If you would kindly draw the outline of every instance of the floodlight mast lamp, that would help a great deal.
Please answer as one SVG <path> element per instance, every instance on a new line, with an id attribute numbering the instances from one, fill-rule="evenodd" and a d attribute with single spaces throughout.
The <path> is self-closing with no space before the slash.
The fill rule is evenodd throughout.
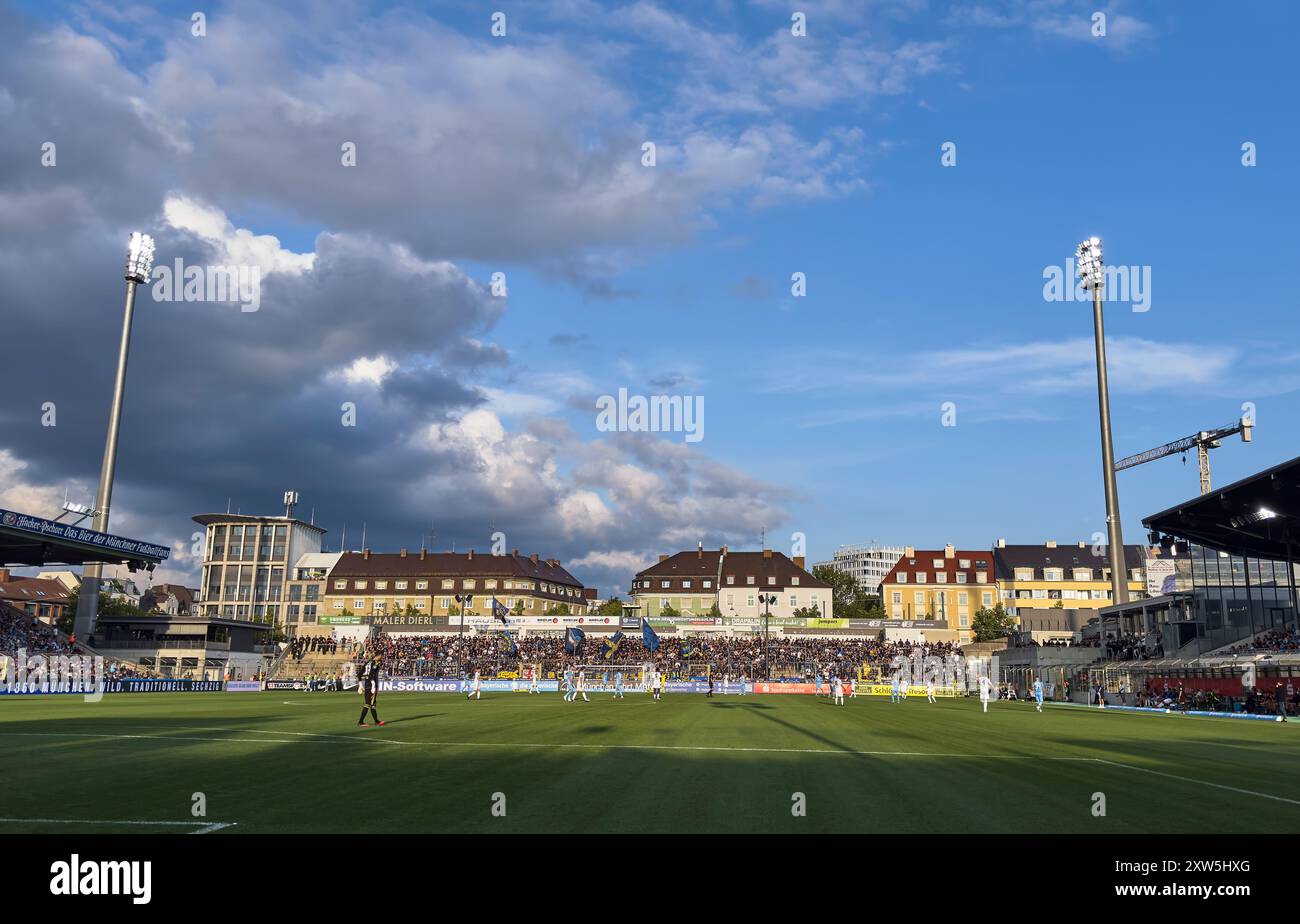
<path id="1" fill-rule="evenodd" d="M 122 330 L 110 417 L 97 494 L 92 529 L 104 533 L 108 528 L 129 351 L 136 287 L 149 282 L 154 258 L 155 244 L 151 236 L 133 231 L 128 240 L 128 252 L 124 275 L 127 286 Z M 92 562 L 84 568 L 74 628 L 79 639 L 86 641 L 94 629 L 97 614 L 102 566 Z"/>
<path id="2" fill-rule="evenodd" d="M 1128 603 L 1127 579 L 1118 498 L 1110 412 L 1102 301 L 1104 270 L 1101 241 L 1096 236 L 1079 243 L 1076 253 L 1077 267 L 1082 286 L 1092 290 L 1101 441 L 1112 593 L 1112 605 Z"/>

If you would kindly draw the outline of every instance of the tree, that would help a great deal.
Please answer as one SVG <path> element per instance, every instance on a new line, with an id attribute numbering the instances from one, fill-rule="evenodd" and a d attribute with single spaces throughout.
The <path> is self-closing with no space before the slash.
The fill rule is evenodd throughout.
<path id="1" fill-rule="evenodd" d="M 812 619 L 817 619 L 822 618 L 821 610 L 814 606 L 809 606 L 796 609 L 793 613 L 793 618 Z"/>
<path id="2" fill-rule="evenodd" d="M 658 615 L 664 618 L 676 618 L 682 616 L 681 611 L 678 610 L 670 603 L 661 609 Z"/>
<path id="3" fill-rule="evenodd" d="M 706 615 L 711 618 L 718 618 L 723 615 L 717 602 L 715 599 L 712 603 L 710 608 Z"/>
<path id="4" fill-rule="evenodd" d="M 596 608 L 596 615 L 604 617 L 621 617 L 623 610 L 623 602 L 619 597 L 614 597 L 604 601 Z"/>
<path id="5" fill-rule="evenodd" d="M 1002 603 L 998 603 L 994 608 L 982 608 L 976 612 L 971 627 L 975 642 L 991 641 L 1005 637 L 1015 631 L 1015 619 L 1007 613 Z"/>
<path id="6" fill-rule="evenodd" d="M 881 618 L 883 614 L 872 616 L 870 611 L 879 609 L 879 598 L 868 594 L 851 575 L 828 565 L 814 566 L 813 573 L 814 578 L 830 586 L 832 591 L 832 611 L 824 616 L 840 618 Z"/>
<path id="7" fill-rule="evenodd" d="M 148 617 L 153 615 L 119 597 L 108 596 L 103 593 L 104 586 L 101 582 L 101 595 L 98 601 L 98 616 L 125 617 L 131 618 Z M 73 631 L 75 616 L 78 607 L 80 586 L 72 590 L 60 616 L 56 621 L 56 627 L 67 635 Z"/>

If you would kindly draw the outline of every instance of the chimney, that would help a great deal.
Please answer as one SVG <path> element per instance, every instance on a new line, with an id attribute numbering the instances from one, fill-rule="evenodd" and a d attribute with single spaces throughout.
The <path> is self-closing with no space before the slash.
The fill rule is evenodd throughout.
<path id="1" fill-rule="evenodd" d="M 1078 542 L 1078 547 L 1081 549 L 1086 548 L 1086 544 L 1083 540 Z"/>
<path id="2" fill-rule="evenodd" d="M 537 553 L 533 552 L 529 557 L 532 563 L 537 565 L 539 557 Z"/>
<path id="3" fill-rule="evenodd" d="M 915 548 L 911 546 L 907 546 L 904 550 L 904 557 L 909 558 L 915 557 Z"/>
<path id="4" fill-rule="evenodd" d="M 1053 549 L 1057 547 L 1057 542 L 1054 540 L 1048 540 L 1045 544 L 1045 548 Z"/>
<path id="5" fill-rule="evenodd" d="M 770 559 L 772 556 L 772 550 L 764 548 L 762 552 L 764 559 Z"/>
<path id="6" fill-rule="evenodd" d="M 666 554 L 660 554 L 658 558 L 659 564 L 665 561 L 670 557 Z"/>
<path id="7" fill-rule="evenodd" d="M 472 548 L 467 550 L 467 560 L 473 560 L 474 555 L 474 551 Z"/>
<path id="8" fill-rule="evenodd" d="M 702 541 L 699 541 L 697 545 L 697 559 L 702 559 L 703 547 Z"/>
<path id="9" fill-rule="evenodd" d="M 721 547 L 721 553 L 724 557 L 728 552 L 728 547 L 724 545 L 724 546 Z"/>
<path id="10" fill-rule="evenodd" d="M 950 559 L 955 557 L 955 547 L 950 543 L 945 545 L 944 550 L 945 559 L 946 558 Z"/>
<path id="11" fill-rule="evenodd" d="M 420 551 L 420 555 L 419 557 L 421 561 L 426 560 L 427 556 L 427 550 L 422 548 Z"/>
<path id="12" fill-rule="evenodd" d="M 0 568 L 0 583 L 7 582 L 10 578 L 10 568 Z"/>
<path id="13" fill-rule="evenodd" d="M 1006 548 L 1006 542 L 1005 538 L 999 538 L 997 541 L 997 548 Z"/>
<path id="14" fill-rule="evenodd" d="M 802 570 L 805 568 L 805 560 L 804 556 L 795 556 L 792 560 L 796 567 Z"/>
<path id="15" fill-rule="evenodd" d="M 408 558 L 408 549 L 402 548 L 399 553 L 401 558 Z"/>
<path id="16" fill-rule="evenodd" d="M 558 559 L 550 558 L 545 561 L 548 565 L 554 568 L 559 566 L 560 563 Z"/>
<path id="17" fill-rule="evenodd" d="M 363 560 L 369 560 L 370 556 L 370 549 L 366 549 L 362 551 Z"/>
<path id="18" fill-rule="evenodd" d="M 511 550 L 511 556 L 517 558 L 519 555 L 519 550 L 516 548 Z"/>

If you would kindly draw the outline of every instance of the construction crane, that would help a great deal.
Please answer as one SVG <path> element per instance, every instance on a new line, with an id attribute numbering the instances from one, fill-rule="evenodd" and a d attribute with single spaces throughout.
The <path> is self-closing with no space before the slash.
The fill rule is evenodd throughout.
<path id="1" fill-rule="evenodd" d="M 1115 464 L 1116 471 L 1132 468 L 1144 463 L 1179 453 L 1184 453 L 1193 448 L 1197 449 L 1201 496 L 1211 492 L 1209 457 L 1208 450 L 1221 447 L 1223 438 L 1240 433 L 1243 442 L 1252 442 L 1253 421 L 1245 416 L 1235 423 L 1197 433 L 1173 442 L 1118 460 Z"/>

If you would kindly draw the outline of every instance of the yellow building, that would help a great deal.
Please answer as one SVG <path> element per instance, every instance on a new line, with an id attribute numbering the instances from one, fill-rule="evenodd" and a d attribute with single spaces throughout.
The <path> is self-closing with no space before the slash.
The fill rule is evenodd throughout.
<path id="1" fill-rule="evenodd" d="M 999 601 L 999 590 L 995 580 L 993 556 L 989 551 L 964 551 L 947 544 L 942 550 L 918 550 L 906 547 L 903 555 L 885 577 L 880 586 L 881 597 L 887 620 L 917 621 L 937 624 L 924 626 L 926 640 L 968 642 L 972 639 L 971 627 L 974 616 L 981 608 L 993 608 Z"/>
<path id="2" fill-rule="evenodd" d="M 1111 603 L 1109 552 L 1106 546 L 1092 546 L 1084 542 L 1062 546 L 1051 540 L 1041 545 L 1010 545 L 1000 538 L 993 550 L 997 584 L 1005 607 L 1021 627 L 1038 635 L 1069 635 Z M 1124 547 L 1130 599 L 1145 596 L 1145 547 L 1138 545 Z"/>

